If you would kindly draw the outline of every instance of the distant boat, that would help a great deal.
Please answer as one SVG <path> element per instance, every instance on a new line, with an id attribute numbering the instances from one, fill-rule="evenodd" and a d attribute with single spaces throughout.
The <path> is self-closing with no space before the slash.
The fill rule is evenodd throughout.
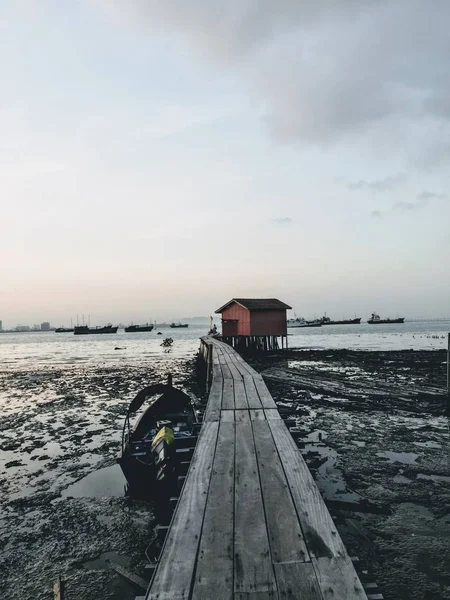
<path id="1" fill-rule="evenodd" d="M 321 327 L 322 323 L 321 320 L 306 321 L 305 319 L 301 318 L 297 318 L 295 319 L 291 319 L 287 321 L 287 324 L 288 328 L 293 328 L 314 327 Z"/>
<path id="2" fill-rule="evenodd" d="M 74 330 L 74 334 L 77 335 L 100 334 L 113 334 L 117 332 L 118 328 L 117 326 L 112 326 L 110 323 L 106 326 L 98 326 L 93 328 L 86 325 L 75 326 Z"/>
<path id="3" fill-rule="evenodd" d="M 381 319 L 380 316 L 373 312 L 370 319 L 368 319 L 367 323 L 372 324 L 389 324 L 404 323 L 405 318 L 403 317 L 398 318 L 394 319 L 386 318 L 388 319 Z"/>
<path id="4" fill-rule="evenodd" d="M 170 328 L 186 328 L 190 325 L 186 324 L 177 323 L 171 323 L 170 326 Z"/>
<path id="5" fill-rule="evenodd" d="M 360 324 L 361 320 L 361 318 L 348 319 L 338 320 L 332 320 L 328 317 L 325 315 L 321 320 L 322 325 L 341 325 L 356 324 Z"/>
<path id="6" fill-rule="evenodd" d="M 147 323 L 144 325 L 131 325 L 127 327 L 125 327 L 125 332 L 150 332 L 154 329 L 154 325 L 152 324 Z"/>
<path id="7" fill-rule="evenodd" d="M 59 333 L 74 332 L 74 328 L 70 328 L 60 327 L 55 329 L 55 333 Z"/>

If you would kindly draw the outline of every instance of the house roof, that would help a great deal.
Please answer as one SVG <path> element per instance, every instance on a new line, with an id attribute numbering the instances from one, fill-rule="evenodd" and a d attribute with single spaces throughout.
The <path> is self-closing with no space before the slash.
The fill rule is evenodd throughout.
<path id="1" fill-rule="evenodd" d="M 286 304 L 275 298 L 261 299 L 233 298 L 228 302 L 224 305 L 215 311 L 215 313 L 221 313 L 232 304 L 236 303 L 251 311 L 280 310 L 292 309 L 292 307 Z"/>

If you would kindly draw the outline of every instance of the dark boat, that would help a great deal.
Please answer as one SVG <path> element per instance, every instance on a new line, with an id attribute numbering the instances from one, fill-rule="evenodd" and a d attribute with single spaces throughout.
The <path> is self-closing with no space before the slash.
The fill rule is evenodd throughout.
<path id="1" fill-rule="evenodd" d="M 60 327 L 55 329 L 55 333 L 59 333 L 74 332 L 74 328 L 70 328 Z"/>
<path id="2" fill-rule="evenodd" d="M 176 481 L 180 469 L 181 457 L 188 454 L 187 450 L 196 443 L 195 428 L 197 421 L 192 401 L 188 395 L 172 386 L 171 375 L 167 384 L 157 384 L 146 387 L 138 393 L 129 406 L 123 429 L 122 440 L 122 448 L 117 457 L 118 462 L 128 483 L 131 492 L 140 495 L 147 495 L 152 492 L 162 493 L 170 491 Z M 148 400 L 155 396 L 150 405 L 131 429 L 130 419 L 143 405 Z"/>
<path id="3" fill-rule="evenodd" d="M 343 325 L 356 324 L 360 324 L 361 320 L 361 318 L 348 319 L 338 320 L 332 320 L 328 317 L 325 315 L 321 320 L 322 325 Z"/>
<path id="4" fill-rule="evenodd" d="M 144 325 L 131 325 L 127 327 L 125 327 L 125 332 L 150 332 L 154 329 L 154 325 L 152 324 L 147 323 Z"/>
<path id="5" fill-rule="evenodd" d="M 186 328 L 190 325 L 187 324 L 183 324 L 179 323 L 178 324 L 174 323 L 171 323 L 170 326 L 170 328 Z"/>
<path id="6" fill-rule="evenodd" d="M 386 318 L 388 319 L 381 319 L 376 313 L 372 313 L 371 317 L 372 318 L 368 319 L 367 323 L 372 324 L 393 324 L 404 323 L 405 318 L 403 317 L 398 318 L 394 319 Z"/>
<path id="7" fill-rule="evenodd" d="M 117 326 L 112 326 L 110 323 L 106 326 L 98 326 L 93 328 L 86 325 L 75 326 L 74 331 L 74 335 L 100 334 L 112 334 L 117 332 L 118 328 Z"/>

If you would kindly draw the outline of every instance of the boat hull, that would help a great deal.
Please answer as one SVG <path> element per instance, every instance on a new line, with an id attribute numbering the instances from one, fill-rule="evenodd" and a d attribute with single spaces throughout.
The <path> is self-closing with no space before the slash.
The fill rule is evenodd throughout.
<path id="1" fill-rule="evenodd" d="M 154 329 L 154 325 L 141 325 L 143 326 L 137 325 L 133 325 L 125 328 L 125 332 L 129 333 L 140 332 L 150 332 Z"/>
<path id="2" fill-rule="evenodd" d="M 376 320 L 370 319 L 366 322 L 369 324 L 395 324 L 404 323 L 405 319 L 406 318 L 399 318 L 395 319 L 382 319 Z"/>
<path id="3" fill-rule="evenodd" d="M 175 486 L 181 469 L 186 467 L 186 458 L 191 456 L 191 450 L 198 439 L 194 432 L 197 421 L 196 414 L 191 399 L 183 392 L 172 387 L 171 383 L 166 385 L 156 384 L 147 387 L 140 391 L 130 404 L 123 429 L 122 448 L 117 457 L 117 461 L 121 468 L 129 486 L 129 492 L 141 496 L 162 497 Z M 149 401 L 150 405 L 140 416 L 132 428 L 129 419 L 140 410 L 144 403 Z M 154 401 L 152 396 L 158 396 Z"/>
<path id="4" fill-rule="evenodd" d="M 74 335 L 80 335 L 103 334 L 113 334 L 117 333 L 118 327 L 104 327 L 98 328 L 80 327 L 76 327 L 74 331 Z"/>
<path id="5" fill-rule="evenodd" d="M 356 319 L 338 320 L 334 320 L 324 321 L 323 320 L 322 325 L 341 325 L 360 324 L 361 322 L 361 318 L 354 318 Z"/>

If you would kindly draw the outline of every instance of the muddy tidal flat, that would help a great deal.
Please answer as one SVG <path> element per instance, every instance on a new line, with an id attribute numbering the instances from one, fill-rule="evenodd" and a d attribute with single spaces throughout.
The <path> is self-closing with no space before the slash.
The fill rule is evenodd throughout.
<path id="1" fill-rule="evenodd" d="M 449 422 L 446 410 L 446 355 L 444 351 L 410 351 L 292 350 L 285 353 L 276 353 L 248 361 L 261 372 L 283 416 L 291 419 L 290 424 L 306 461 L 313 474 L 351 556 L 358 557 L 357 570 L 367 580 L 377 583 L 386 600 L 450 600 L 450 475 Z"/>
<path id="2" fill-rule="evenodd" d="M 1 334 L 0 342 L 0 598 L 11 600 L 50 600 L 55 579 L 60 574 L 66 583 L 66 600 L 132 600 L 140 591 L 112 570 L 114 562 L 147 580 L 145 551 L 154 534 L 156 519 L 153 505 L 125 496 L 125 481 L 114 460 L 119 449 L 124 416 L 135 393 L 145 385 L 164 380 L 171 371 L 175 385 L 195 395 L 201 401 L 205 399 L 204 375 L 199 371 L 196 356 L 203 328 L 184 330 L 168 330 L 175 343 L 169 352 L 163 351 L 158 333 L 103 336 L 83 340 L 69 334 Z M 445 352 L 441 350 L 442 334 L 415 330 L 411 324 L 409 333 L 366 333 L 376 350 L 361 349 L 360 328 L 341 333 L 296 336 L 301 342 L 321 349 L 301 348 L 248 359 L 263 375 L 282 415 L 286 417 L 351 555 L 360 558 L 356 568 L 365 579 L 376 582 L 387 600 L 450 600 L 450 493 L 449 434 L 445 395 Z M 327 345 L 352 344 L 355 350 L 326 349 Z M 383 343 L 398 350 L 381 350 Z M 416 343 L 416 350 L 403 349 Z"/>
<path id="3" fill-rule="evenodd" d="M 137 391 L 147 385 L 166 380 L 168 371 L 173 374 L 174 385 L 200 398 L 205 391 L 201 378 L 196 376 L 198 339 L 191 343 L 176 341 L 172 352 L 163 352 L 156 337 L 135 341 L 125 338 L 84 341 L 66 350 L 65 342 L 53 335 L 45 345 L 40 339 L 3 349 L 12 362 L 0 370 L 0 598 L 11 600 L 47 600 L 53 598 L 52 585 L 59 574 L 65 582 L 65 600 L 131 600 L 141 591 L 112 570 L 112 561 L 147 579 L 145 551 L 154 533 L 155 521 L 153 507 L 150 503 L 134 500 L 125 495 L 125 480 L 115 460 L 120 444 L 123 422 L 129 403 Z M 58 347 L 63 354 L 58 358 Z"/>

